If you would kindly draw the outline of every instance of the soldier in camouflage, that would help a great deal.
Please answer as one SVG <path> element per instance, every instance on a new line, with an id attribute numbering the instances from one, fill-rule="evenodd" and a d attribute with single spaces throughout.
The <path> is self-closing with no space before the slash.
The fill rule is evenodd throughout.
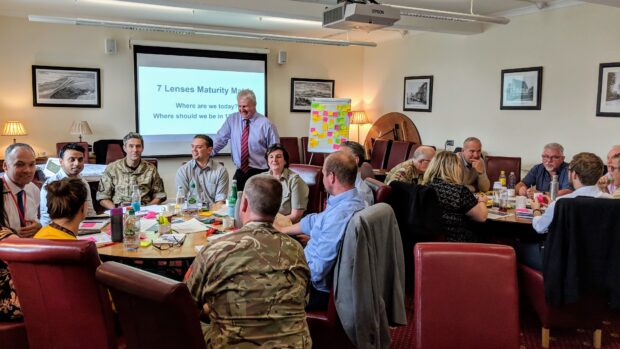
<path id="1" fill-rule="evenodd" d="M 96 197 L 102 206 L 109 209 L 113 208 L 119 204 L 131 202 L 132 188 L 132 184 L 139 185 L 141 197 L 141 203 L 145 205 L 156 205 L 166 200 L 166 195 L 163 182 L 154 165 L 142 160 L 141 156 L 144 144 L 142 136 L 137 133 L 130 132 L 123 139 L 123 147 L 127 155 L 125 158 L 115 161 L 107 166 L 99 182 L 99 188 Z"/>
<path id="2" fill-rule="evenodd" d="M 429 146 L 419 146 L 414 152 L 412 158 L 397 165 L 386 174 L 385 183 L 388 184 L 393 181 L 399 181 L 414 184 L 421 182 L 424 173 L 435 154 L 435 149 Z"/>
<path id="3" fill-rule="evenodd" d="M 190 270 L 187 285 L 199 308 L 208 314 L 211 323 L 204 329 L 207 348 L 311 348 L 311 343 L 305 310 L 310 272 L 301 245 L 292 238 L 275 230 L 272 223 L 280 207 L 282 188 L 277 179 L 266 175 L 258 175 L 250 178 L 246 184 L 240 207 L 240 219 L 245 224 L 240 230 L 220 238 L 206 246 L 196 257 Z"/>

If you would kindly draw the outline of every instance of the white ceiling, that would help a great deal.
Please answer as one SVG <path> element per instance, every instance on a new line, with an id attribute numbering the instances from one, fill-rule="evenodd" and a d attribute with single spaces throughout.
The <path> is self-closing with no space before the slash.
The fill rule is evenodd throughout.
<path id="1" fill-rule="evenodd" d="M 347 40 L 381 41 L 399 37 L 413 31 L 429 31 L 462 34 L 474 34 L 482 32 L 485 27 L 478 23 L 466 23 L 408 17 L 404 17 L 393 27 L 369 33 L 356 31 L 346 31 L 322 28 L 320 23 L 326 3 L 334 3 L 335 0 L 148 0 L 1 0 L 0 5 L 0 15 L 24 17 L 31 15 L 97 19 L 190 26 L 196 27 L 324 38 Z M 508 15 L 539 10 L 534 3 L 547 3 L 552 7 L 565 3 L 581 3 L 575 0 L 474 0 L 473 12 L 482 15 Z M 437 10 L 470 13 L 470 0 L 381 0 L 377 2 Z M 620 2 L 616 0 L 585 0 L 595 2 Z M 286 19 L 294 19 L 299 20 L 291 22 Z"/>

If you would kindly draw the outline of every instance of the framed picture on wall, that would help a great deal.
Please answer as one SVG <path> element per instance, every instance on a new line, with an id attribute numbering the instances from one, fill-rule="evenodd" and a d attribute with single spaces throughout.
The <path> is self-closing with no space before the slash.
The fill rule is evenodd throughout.
<path id="1" fill-rule="evenodd" d="M 40 66 L 32 65 L 33 106 L 70 107 L 95 108 L 101 108 L 100 75 L 100 69 L 94 68 L 81 68 Z"/>
<path id="2" fill-rule="evenodd" d="M 404 88 L 403 111 L 412 111 L 431 112 L 432 110 L 433 76 L 410 76 L 404 78 Z"/>
<path id="3" fill-rule="evenodd" d="M 312 98 L 334 98 L 334 93 L 335 81 L 333 80 L 312 79 L 298 78 L 291 78 L 291 91 L 290 112 L 309 112 L 311 108 L 311 102 Z"/>
<path id="4" fill-rule="evenodd" d="M 520 109 L 527 110 L 541 110 L 542 80 L 543 67 L 529 67 L 531 68 L 507 69 L 501 71 L 501 91 L 500 110 Z"/>
<path id="5" fill-rule="evenodd" d="M 597 116 L 607 116 L 620 117 L 620 62 L 614 63 L 606 63 L 600 64 L 599 71 L 597 101 Z"/>

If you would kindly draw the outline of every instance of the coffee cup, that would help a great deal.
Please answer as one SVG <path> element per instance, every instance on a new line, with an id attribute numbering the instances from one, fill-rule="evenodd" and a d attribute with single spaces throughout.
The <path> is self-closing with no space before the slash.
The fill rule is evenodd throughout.
<path id="1" fill-rule="evenodd" d="M 519 209 L 526 208 L 527 202 L 527 197 L 525 196 L 517 196 L 515 200 L 516 204 L 516 209 Z"/>

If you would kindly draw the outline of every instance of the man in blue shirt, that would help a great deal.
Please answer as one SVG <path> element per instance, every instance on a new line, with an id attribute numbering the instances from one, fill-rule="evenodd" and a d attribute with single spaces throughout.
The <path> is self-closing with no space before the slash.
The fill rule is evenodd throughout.
<path id="1" fill-rule="evenodd" d="M 304 234 L 310 238 L 305 248 L 305 256 L 311 272 L 311 285 L 310 298 L 307 310 L 326 309 L 333 280 L 333 271 L 338 252 L 338 248 L 343 237 L 348 222 L 356 212 L 364 208 L 365 204 L 355 187 L 355 182 L 357 174 L 357 166 L 355 158 L 338 150 L 327 157 L 323 167 L 323 182 L 326 190 L 330 195 L 327 201 L 327 208 L 322 213 L 306 215 L 298 224 L 287 227 L 278 227 L 283 232 L 291 235 Z"/>
<path id="2" fill-rule="evenodd" d="M 276 127 L 264 116 L 256 112 L 256 96 L 252 90 L 245 89 L 238 92 L 237 98 L 239 111 L 230 115 L 220 129 L 214 139 L 212 156 L 216 155 L 230 140 L 231 146 L 232 159 L 237 168 L 233 178 L 237 180 L 237 190 L 243 190 L 246 180 L 254 175 L 269 170 L 265 156 L 266 150 L 272 145 L 279 142 L 279 138 Z"/>
<path id="3" fill-rule="evenodd" d="M 535 191 L 550 192 L 550 185 L 553 175 L 558 175 L 558 197 L 572 192 L 571 186 L 569 182 L 568 173 L 568 163 L 565 162 L 564 149 L 559 143 L 549 143 L 544 146 L 542 157 L 542 163 L 534 166 L 523 179 L 523 180 L 516 185 L 515 189 L 518 195 L 531 197 Z"/>
<path id="4" fill-rule="evenodd" d="M 535 200 L 530 201 L 533 212 L 533 216 L 532 226 L 537 233 L 542 234 L 546 234 L 554 216 L 554 210 L 557 200 L 579 197 L 611 198 L 610 194 L 602 192 L 596 185 L 603 172 L 603 162 L 599 157 L 592 153 L 582 152 L 574 156 L 569 166 L 568 172 L 568 176 L 570 183 L 576 190 L 550 203 L 544 213 L 541 210 L 540 203 Z M 520 242 L 515 247 L 517 257 L 521 262 L 537 270 L 542 270 L 543 250 L 541 243 L 534 243 Z"/>

